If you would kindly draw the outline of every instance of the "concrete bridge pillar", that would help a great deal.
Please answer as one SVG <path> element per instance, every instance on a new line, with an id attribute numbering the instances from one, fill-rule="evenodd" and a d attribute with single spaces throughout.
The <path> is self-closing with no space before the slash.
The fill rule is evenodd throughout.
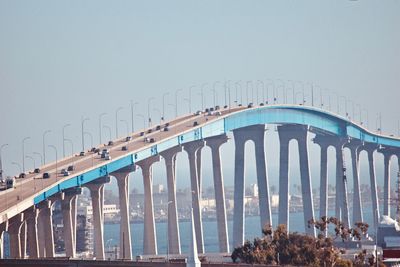
<path id="1" fill-rule="evenodd" d="M 110 183 L 110 177 L 104 176 L 84 185 L 86 187 L 90 190 L 91 199 L 93 212 L 93 218 L 94 240 L 94 255 L 97 260 L 105 260 L 104 243 L 104 221 L 102 209 L 103 209 L 103 203 L 101 203 L 104 199 L 104 197 L 100 196 L 104 193 L 103 188 L 105 183 Z"/>
<path id="2" fill-rule="evenodd" d="M 25 259 L 27 255 L 27 224 L 25 219 L 21 226 L 20 238 L 21 246 L 21 259 Z"/>
<path id="3" fill-rule="evenodd" d="M 176 157 L 177 153 L 182 152 L 182 146 L 176 146 L 165 151 L 161 152 L 161 156 L 164 158 L 166 166 L 167 181 L 168 193 L 168 201 L 167 205 L 168 215 L 168 252 L 172 254 L 181 254 L 180 237 L 179 229 L 177 208 L 176 195 Z"/>
<path id="4" fill-rule="evenodd" d="M 367 152 L 368 156 L 369 168 L 370 179 L 371 195 L 373 214 L 374 222 L 375 229 L 378 225 L 378 222 L 380 215 L 377 190 L 376 173 L 375 168 L 374 153 L 377 148 L 377 146 L 373 145 L 367 145 L 363 147 Z"/>
<path id="5" fill-rule="evenodd" d="M 190 171 L 191 181 L 192 201 L 192 205 L 194 216 L 194 220 L 196 236 L 198 253 L 204 253 L 204 246 L 203 235 L 201 209 L 200 203 L 201 197 L 201 155 L 199 151 L 203 148 L 205 144 L 205 140 L 198 140 L 183 144 L 184 148 L 188 155 Z"/>
<path id="6" fill-rule="evenodd" d="M 349 213 L 348 207 L 347 184 L 347 179 L 346 168 L 344 159 L 343 148 L 346 143 L 348 143 L 347 139 L 340 138 L 336 138 L 335 144 L 336 154 L 336 201 L 335 216 L 340 220 L 347 226 L 350 226 Z"/>
<path id="7" fill-rule="evenodd" d="M 53 227 L 52 216 L 52 208 L 54 203 L 51 199 L 47 199 L 38 205 L 39 213 L 38 229 L 39 229 L 38 233 L 39 247 L 39 257 L 47 257 L 51 258 L 55 256 L 54 245 Z"/>
<path id="8" fill-rule="evenodd" d="M 72 258 L 76 258 L 76 230 L 74 227 L 74 220 L 76 226 L 76 210 L 75 212 L 72 210 L 76 209 L 76 205 L 72 204 L 75 202 L 76 204 L 77 195 L 81 194 L 81 188 L 72 188 L 64 191 L 64 198 L 62 201 L 61 205 L 63 220 L 63 229 L 65 249 L 66 257 Z"/>
<path id="9" fill-rule="evenodd" d="M 119 192 L 120 215 L 121 219 L 120 224 L 120 252 L 119 259 L 125 259 L 132 260 L 132 252 L 131 237 L 129 215 L 129 174 L 135 170 L 135 166 L 132 165 L 117 171 L 111 174 L 111 175 L 115 177 L 117 181 Z"/>
<path id="10" fill-rule="evenodd" d="M 29 254 L 29 258 L 37 259 L 39 257 L 39 253 L 38 232 L 37 230 L 38 226 L 38 221 L 39 211 L 40 210 L 35 207 L 33 207 L 24 212 L 25 221 L 27 226 L 27 234 Z"/>
<path id="11" fill-rule="evenodd" d="M 360 173 L 359 175 L 360 170 L 359 169 L 360 165 L 359 158 L 360 152 L 362 148 L 362 142 L 354 140 L 350 140 L 352 141 L 346 146 L 350 149 L 352 161 L 353 184 L 353 223 L 359 222 L 363 222 L 363 216 L 361 200 L 360 185 Z"/>
<path id="12" fill-rule="evenodd" d="M 313 140 L 313 142 L 319 145 L 321 150 L 320 157 L 320 218 L 324 217 L 328 217 L 328 173 L 327 154 L 328 148 L 331 144 L 332 146 L 331 137 L 329 136 L 321 135 L 317 135 Z M 327 231 L 325 231 L 325 235 L 327 235 Z"/>
<path id="13" fill-rule="evenodd" d="M 20 213 L 10 219 L 9 226 L 8 230 L 10 238 L 10 257 L 13 258 L 19 259 L 22 257 L 21 238 L 21 229 L 24 222 L 24 214 Z"/>
<path id="14" fill-rule="evenodd" d="M 280 143 L 280 152 L 279 175 L 279 205 L 278 224 L 282 224 L 286 225 L 288 232 L 289 230 L 289 181 L 290 183 L 289 176 L 289 143 L 292 137 L 285 132 L 285 128 L 282 124 L 282 126 L 278 126 L 278 132 Z"/>
<path id="15" fill-rule="evenodd" d="M 289 163 L 288 154 L 289 150 L 288 146 L 291 139 L 294 139 L 298 141 L 300 173 L 301 178 L 302 196 L 303 202 L 304 218 L 305 232 L 310 235 L 315 236 L 315 228 L 311 227 L 308 227 L 308 221 L 314 219 L 314 212 L 312 194 L 312 190 L 310 173 L 308 155 L 308 146 L 307 142 L 308 134 L 308 126 L 302 125 L 283 125 L 278 127 L 279 136 L 283 143 L 283 151 L 280 152 L 285 155 L 281 159 L 281 163 L 284 165 L 282 171 L 283 177 L 289 172 L 288 169 Z M 288 190 L 289 182 L 285 186 L 286 195 L 288 195 Z M 285 206 L 280 206 L 282 213 Z M 283 159 L 287 159 L 287 161 L 283 163 Z M 285 203 L 288 209 L 289 204 Z M 286 221 L 288 224 L 288 217 Z M 289 180 L 287 177 L 287 181 Z"/>
<path id="16" fill-rule="evenodd" d="M 382 152 L 384 156 L 384 194 L 383 199 L 384 203 L 383 204 L 383 215 L 391 216 L 390 215 L 390 205 L 389 207 L 390 201 L 390 185 L 391 179 L 390 170 L 391 158 L 393 154 L 389 151 L 385 151 L 383 148 Z"/>
<path id="17" fill-rule="evenodd" d="M 233 226 L 233 246 L 235 247 L 243 245 L 244 241 L 244 208 L 245 186 L 245 143 L 247 140 L 245 130 L 241 129 L 238 129 L 233 131 L 235 146 L 235 155 L 234 178 L 234 203 Z"/>
<path id="18" fill-rule="evenodd" d="M 160 160 L 160 156 L 158 155 L 146 159 L 139 162 L 137 164 L 142 170 L 144 189 L 144 199 L 145 197 L 144 206 L 144 247 L 143 251 L 144 255 L 157 255 L 157 245 L 154 214 L 153 197 L 152 189 L 153 183 L 152 168 L 152 164 Z"/>
<path id="19" fill-rule="evenodd" d="M 226 206 L 225 201 L 224 182 L 221 163 L 220 148 L 222 144 L 226 143 L 228 139 L 226 135 L 222 135 L 218 136 L 212 137 L 206 139 L 206 144 L 211 148 L 212 152 L 213 173 L 214 179 L 214 184 L 216 207 L 217 225 L 218 231 L 219 245 L 219 249 L 221 253 L 225 253 L 229 252 L 229 243 L 227 225 Z"/>
<path id="20" fill-rule="evenodd" d="M 4 233 L 8 231 L 8 220 L 6 220 L 6 221 L 0 224 L 0 259 L 6 258 L 4 256 Z"/>

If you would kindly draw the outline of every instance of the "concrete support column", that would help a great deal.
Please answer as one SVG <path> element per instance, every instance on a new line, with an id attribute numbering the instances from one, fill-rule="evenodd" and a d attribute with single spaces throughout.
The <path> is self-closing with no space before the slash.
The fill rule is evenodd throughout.
<path id="1" fill-rule="evenodd" d="M 257 176 L 258 192 L 259 202 L 260 220 L 261 228 L 262 230 L 266 224 L 272 226 L 271 206 L 270 202 L 269 185 L 268 177 L 267 172 L 267 165 L 265 153 L 265 148 L 264 144 L 265 140 L 265 125 L 256 125 L 251 127 L 252 139 L 254 143 L 255 147 L 256 168 Z"/>
<path id="2" fill-rule="evenodd" d="M 288 136 L 285 132 L 285 126 L 278 126 L 278 132 L 280 143 L 280 148 L 279 183 L 279 205 L 278 224 L 282 224 L 286 225 L 288 232 L 289 230 L 289 171 L 289 143 L 292 138 Z"/>
<path id="3" fill-rule="evenodd" d="M 21 259 L 25 259 L 27 255 L 27 224 L 25 220 L 22 224 L 21 229 L 20 235 L 21 249 Z"/>
<path id="4" fill-rule="evenodd" d="M 74 225 L 73 221 L 77 219 L 72 215 L 76 214 L 73 210 L 74 206 L 73 204 L 76 200 L 77 194 L 81 194 L 81 188 L 73 188 L 68 190 L 64 191 L 64 198 L 62 201 L 61 205 L 63 220 L 63 229 L 65 249 L 66 257 L 72 258 L 76 258 L 76 244 L 75 240 L 76 234 L 74 231 Z"/>
<path id="5" fill-rule="evenodd" d="M 373 146 L 366 149 L 366 150 L 368 154 L 369 170 L 370 178 L 371 196 L 373 213 L 374 223 L 375 229 L 378 225 L 378 222 L 380 215 L 378 200 L 377 187 L 376 178 L 375 165 L 374 156 L 373 154 L 377 147 Z"/>
<path id="6" fill-rule="evenodd" d="M 245 129 L 238 129 L 233 131 L 235 146 L 235 155 L 234 178 L 234 204 L 233 227 L 233 246 L 235 247 L 243 245 L 244 241 L 244 208 L 245 186 L 245 143 L 247 141 Z"/>
<path id="7" fill-rule="evenodd" d="M 350 150 L 351 154 L 352 162 L 353 184 L 353 223 L 359 222 L 363 222 L 363 216 L 361 200 L 360 185 L 359 162 L 360 148 L 362 144 L 358 142 L 356 143 L 352 140 L 349 146 L 348 146 Z"/>
<path id="8" fill-rule="evenodd" d="M 27 227 L 28 243 L 29 254 L 29 258 L 34 259 L 40 258 L 39 257 L 39 253 L 38 232 L 38 225 L 39 209 L 35 208 L 31 208 L 33 209 L 29 209 L 29 211 L 25 213 Z"/>
<path id="9" fill-rule="evenodd" d="M 206 139 L 206 144 L 211 148 L 212 152 L 212 157 L 214 184 L 216 206 L 217 226 L 218 230 L 219 246 L 219 253 L 225 253 L 229 252 L 229 244 L 227 224 L 226 208 L 225 201 L 224 182 L 221 163 L 220 148 L 222 144 L 226 143 L 228 139 L 226 135 L 220 135 L 222 136 L 211 137 Z"/>
<path id="10" fill-rule="evenodd" d="M 383 152 L 384 158 L 384 194 L 383 199 L 384 197 L 383 210 L 383 215 L 391 216 L 390 215 L 390 209 L 389 205 L 390 201 L 390 184 L 391 180 L 390 171 L 390 161 L 392 154 L 393 153 L 387 152 L 388 153 Z"/>
<path id="11" fill-rule="evenodd" d="M 314 220 L 314 209 L 312 191 L 311 179 L 309 163 L 308 154 L 308 146 L 307 142 L 308 132 L 308 126 L 296 126 L 297 130 L 296 132 L 298 144 L 299 152 L 299 156 L 300 172 L 301 180 L 302 194 L 304 214 L 304 219 L 305 231 L 306 233 L 315 237 L 316 235 L 314 227 L 308 227 L 308 223 L 310 220 Z"/>
<path id="12" fill-rule="evenodd" d="M 44 257 L 51 258 L 55 256 L 54 245 L 53 227 L 52 216 L 52 209 L 53 201 L 48 199 L 44 201 L 39 204 L 39 221 L 40 229 L 38 238 L 39 240 L 39 256 Z"/>
<path id="13" fill-rule="evenodd" d="M 10 219 L 10 223 L 8 231 L 9 232 L 10 240 L 10 257 L 13 258 L 20 259 L 22 255 L 21 246 L 21 240 L 20 238 L 22 225 L 24 221 L 24 214 L 20 213 Z"/>
<path id="14" fill-rule="evenodd" d="M 336 153 L 336 208 L 335 212 L 336 218 L 340 219 L 346 226 L 350 226 L 349 215 L 348 204 L 347 187 L 347 183 L 346 168 L 344 163 L 344 159 L 343 148 L 344 144 L 348 141 L 339 139 L 335 145 Z"/>
<path id="15" fill-rule="evenodd" d="M 132 260 L 132 252 L 131 237 L 129 215 L 129 174 L 135 170 L 135 167 L 132 165 L 128 167 L 117 171 L 111 174 L 116 178 L 119 192 L 120 216 L 121 217 L 120 224 L 120 252 L 119 259 L 125 259 Z"/>
<path id="16" fill-rule="evenodd" d="M 160 160 L 160 156 L 153 156 L 148 158 L 137 163 L 137 164 L 142 170 L 144 189 L 144 199 L 145 197 L 144 205 L 144 247 L 143 251 L 144 255 L 157 255 L 157 244 L 155 226 L 154 212 L 153 197 L 152 189 L 153 183 L 152 168 L 152 164 Z"/>
<path id="17" fill-rule="evenodd" d="M 324 217 L 328 217 L 328 173 L 327 154 L 328 148 L 330 144 L 328 142 L 319 140 L 319 136 L 317 136 L 314 140 L 315 143 L 319 145 L 321 150 L 320 155 L 320 206 L 319 204 L 320 212 L 320 218 Z M 326 233 L 327 235 L 327 230 Z"/>
<path id="18" fill-rule="evenodd" d="M 4 233 L 8 231 L 8 220 L 0 224 L 0 259 L 4 259 L 5 258 L 4 251 Z"/>
<path id="19" fill-rule="evenodd" d="M 161 156 L 164 158 L 166 166 L 167 183 L 168 193 L 168 201 L 167 205 L 168 215 L 168 253 L 175 254 L 181 254 L 180 235 L 179 230 L 178 217 L 176 197 L 176 157 L 177 153 L 182 152 L 182 146 L 176 146 L 165 151 L 161 152 Z"/>
<path id="20" fill-rule="evenodd" d="M 106 176 L 108 177 L 103 177 L 99 178 L 92 182 L 85 185 L 90 191 L 93 213 L 93 218 L 94 240 L 94 255 L 97 260 L 105 260 L 104 245 L 104 223 L 102 214 L 103 212 L 101 210 L 103 206 L 101 202 L 103 198 L 101 196 L 101 192 L 103 192 L 102 188 L 104 187 L 104 183 L 110 183 L 110 177 Z"/>
<path id="21" fill-rule="evenodd" d="M 204 253 L 204 248 L 203 235 L 201 209 L 200 203 L 201 195 L 201 188 L 200 165 L 201 159 L 199 159 L 200 152 L 198 152 L 205 144 L 204 140 L 198 140 L 183 144 L 184 148 L 188 155 L 190 171 L 191 182 L 192 200 L 192 205 L 194 216 L 194 221 L 196 233 L 196 236 L 198 253 Z"/>

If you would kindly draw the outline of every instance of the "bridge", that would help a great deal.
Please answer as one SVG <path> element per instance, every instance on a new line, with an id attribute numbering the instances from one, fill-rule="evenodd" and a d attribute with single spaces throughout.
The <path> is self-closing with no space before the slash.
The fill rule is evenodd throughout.
<path id="1" fill-rule="evenodd" d="M 299 105 L 272 105 L 226 107 L 209 113 L 183 115 L 168 122 L 168 131 L 163 123 L 160 128 L 152 127 L 140 132 L 131 133 L 131 138 L 121 138 L 108 145 L 99 145 L 99 150 L 108 149 L 111 159 L 107 160 L 94 151 L 88 151 L 83 155 L 74 155 L 41 167 L 42 172 L 50 173 L 49 179 L 43 179 L 41 174 L 29 173 L 25 178 L 17 179 L 16 188 L 6 190 L 0 193 L 0 256 L 4 257 L 3 249 L 3 234 L 8 231 L 10 238 L 10 253 L 12 258 L 25 258 L 28 246 L 29 258 L 51 258 L 55 256 L 52 219 L 52 208 L 55 202 L 61 201 L 66 257 L 76 258 L 76 227 L 77 199 L 83 186 L 89 189 L 93 208 L 94 242 L 94 255 L 98 261 L 105 259 L 103 218 L 104 186 L 113 175 L 118 183 L 121 219 L 120 228 L 120 259 L 132 259 L 128 198 L 128 176 L 138 168 L 142 170 L 145 200 L 144 209 L 144 255 L 157 255 L 157 247 L 152 190 L 152 164 L 164 158 L 167 177 L 168 199 L 168 251 L 173 254 L 181 254 L 176 197 L 175 164 L 177 154 L 184 151 L 188 154 L 195 231 L 198 253 L 204 253 L 204 247 L 201 210 L 201 151 L 204 146 L 210 146 L 212 153 L 212 163 L 215 193 L 219 247 L 220 252 L 230 252 L 229 245 L 224 186 L 220 150 L 221 146 L 228 141 L 227 133 L 233 132 L 235 148 L 234 163 L 234 198 L 233 243 L 236 247 L 244 242 L 245 147 L 247 141 L 254 141 L 260 213 L 260 228 L 266 224 L 272 224 L 269 184 L 264 145 L 266 124 L 277 124 L 280 143 L 279 190 L 279 223 L 289 225 L 289 141 L 294 140 L 298 142 L 300 165 L 301 187 L 304 209 L 305 232 L 315 236 L 315 229 L 306 227 L 309 219 L 327 215 L 327 149 L 332 146 L 336 151 L 336 183 L 335 216 L 348 225 L 352 222 L 363 221 L 362 204 L 360 194 L 359 155 L 362 150 L 368 153 L 372 205 L 375 226 L 380 215 L 389 215 L 390 185 L 390 162 L 393 155 L 400 156 L 400 139 L 375 133 L 358 124 L 338 115 L 318 108 Z M 321 147 L 320 199 L 320 212 L 318 216 L 314 213 L 307 141 L 311 132 L 315 134 L 314 143 Z M 376 150 L 384 155 L 384 200 L 383 211 L 379 211 L 374 156 Z M 346 170 L 343 157 L 343 148 L 349 148 L 351 152 L 353 173 L 353 214 L 349 214 Z M 59 172 L 72 164 L 75 169 L 65 176 Z"/>

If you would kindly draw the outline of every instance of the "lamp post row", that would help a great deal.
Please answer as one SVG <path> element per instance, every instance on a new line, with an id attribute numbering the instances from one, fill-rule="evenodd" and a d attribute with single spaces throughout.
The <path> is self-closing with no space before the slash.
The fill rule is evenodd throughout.
<path id="1" fill-rule="evenodd" d="M 281 102 L 288 104 L 288 91 L 291 91 L 293 104 L 305 105 L 306 101 L 305 87 L 305 83 L 301 81 L 287 80 L 292 86 L 286 87 L 287 84 L 281 79 L 266 79 L 267 83 L 262 80 L 257 80 L 255 88 L 252 81 L 246 81 L 246 101 L 254 102 L 254 88 L 256 91 L 256 100 L 258 105 L 259 101 L 259 90 L 261 86 L 263 103 L 269 104 L 269 84 L 271 86 L 274 105 L 279 98 L 279 91 L 281 91 Z M 336 109 L 338 114 L 340 114 L 340 108 L 341 100 L 344 100 L 344 113 L 346 118 L 355 121 L 355 107 L 358 112 L 358 117 L 360 124 L 369 127 L 369 121 L 368 110 L 364 108 L 343 96 L 339 95 L 334 92 L 330 92 L 336 96 Z M 162 95 L 162 111 L 156 108 L 151 109 L 152 101 L 156 99 L 152 97 L 147 100 L 147 115 L 148 127 L 152 125 L 151 111 L 160 113 L 160 122 L 165 120 L 166 98 L 169 94 L 168 92 Z M 314 106 L 315 100 L 314 98 L 315 94 L 314 90 L 319 88 L 320 103 L 320 107 L 324 109 L 325 103 L 324 92 L 327 91 L 328 103 L 328 108 L 331 112 L 331 99 L 329 90 L 322 88 L 315 84 L 307 82 L 310 88 L 311 94 L 311 106 Z M 141 114 L 134 114 L 134 107 L 140 103 L 130 100 L 131 122 L 131 132 L 134 133 L 134 117 L 140 117 L 144 119 L 143 129 L 146 125 L 146 118 Z M 41 164 L 46 164 L 46 136 L 53 131 L 47 130 L 42 133 L 42 139 L 43 153 L 41 154 L 36 152 L 32 153 L 40 156 Z M 93 147 L 93 136 L 85 130 L 85 122 L 91 119 L 82 117 L 81 124 L 82 151 L 85 151 L 85 135 L 89 135 L 91 139 L 91 144 Z M 223 87 L 225 104 L 231 106 L 231 91 L 230 80 L 226 80 Z M 243 102 L 242 81 L 238 81 L 234 83 L 235 88 L 235 99 L 234 103 L 239 104 L 239 98 L 241 103 Z M 35 158 L 25 155 L 25 142 L 31 138 L 26 136 L 22 141 L 22 164 L 21 171 L 25 173 L 25 159 L 28 158 L 34 161 L 34 165 L 36 165 Z M 102 144 L 102 130 L 107 128 L 111 141 L 111 128 L 102 124 L 102 119 L 108 113 L 101 113 L 98 120 L 99 128 L 99 140 Z M 119 138 L 118 127 L 118 121 L 125 123 L 128 135 L 129 134 L 128 123 L 126 120 L 118 120 L 118 113 L 125 108 L 118 107 L 115 112 L 115 128 L 116 138 Z M 67 123 L 62 128 L 62 140 L 63 158 L 66 155 L 65 142 L 69 142 L 73 151 L 73 146 L 72 139 L 65 139 L 65 129 L 72 124 Z M 213 99 L 213 105 L 216 106 L 218 101 L 218 94 L 217 85 L 221 84 L 221 81 L 215 81 L 210 88 Z M 179 93 L 184 89 L 177 89 L 175 92 L 175 105 L 168 103 L 168 105 L 175 108 L 175 117 L 178 117 L 178 99 Z M 204 96 L 204 89 L 210 83 L 204 83 L 200 86 L 201 108 L 203 111 L 205 105 Z M 192 111 L 192 89 L 197 86 L 193 85 L 189 87 L 188 98 L 183 99 L 188 102 L 190 114 Z M 382 133 L 382 115 L 378 113 L 376 127 L 378 132 Z M 0 172 L 2 172 L 1 159 L 1 150 L 9 144 L 5 144 L 0 147 Z M 296 91 L 296 84 L 301 84 L 301 91 Z M 297 97 L 300 93 L 302 97 L 301 103 L 297 102 Z M 400 136 L 400 120 L 398 126 L 398 133 Z M 351 108 L 351 115 L 348 108 L 349 103 Z"/>

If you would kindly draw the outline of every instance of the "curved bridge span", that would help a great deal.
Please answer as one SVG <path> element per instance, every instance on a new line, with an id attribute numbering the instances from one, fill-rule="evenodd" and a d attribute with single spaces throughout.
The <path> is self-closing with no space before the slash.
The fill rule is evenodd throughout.
<path id="1" fill-rule="evenodd" d="M 97 153 L 88 151 L 84 156 L 72 156 L 40 168 L 50 174 L 50 178 L 44 179 L 39 174 L 31 174 L 17 182 L 17 187 L 0 193 L 0 238 L 6 230 L 10 235 L 11 257 L 25 258 L 28 245 L 30 257 L 54 257 L 54 246 L 52 220 L 52 207 L 55 201 L 61 200 L 64 225 L 64 235 L 66 256 L 76 257 L 76 203 L 82 187 L 87 187 L 91 192 L 95 243 L 94 252 L 97 259 L 104 259 L 103 214 L 104 184 L 110 181 L 110 175 L 117 179 L 120 199 L 121 225 L 120 236 L 120 258 L 132 259 L 131 243 L 129 223 L 128 176 L 138 167 L 142 168 L 145 200 L 144 213 L 144 254 L 153 255 L 157 253 L 152 191 L 152 164 L 164 158 L 166 167 L 168 191 L 168 243 L 169 253 L 181 254 L 176 201 L 175 166 L 176 154 L 185 150 L 188 154 L 195 228 L 198 252 L 204 252 L 200 199 L 201 195 L 201 149 L 206 145 L 211 147 L 220 252 L 229 252 L 229 248 L 224 187 L 220 155 L 220 146 L 228 141 L 227 132 L 233 132 L 235 146 L 234 173 L 234 204 L 233 241 L 235 246 L 244 243 L 244 226 L 245 144 L 249 139 L 255 142 L 257 181 L 259 190 L 260 226 L 272 224 L 269 185 L 264 147 L 265 124 L 277 124 L 280 144 L 279 197 L 279 223 L 289 225 L 289 142 L 294 139 L 298 141 L 305 226 L 311 218 L 327 215 L 327 148 L 332 145 L 336 151 L 336 186 L 335 215 L 347 223 L 363 221 L 359 179 L 359 153 L 363 150 L 368 152 L 372 202 L 376 224 L 379 217 L 379 211 L 373 152 L 378 151 L 384 154 L 384 204 L 383 215 L 389 215 L 390 185 L 390 159 L 392 155 L 400 155 L 400 139 L 374 133 L 347 119 L 321 109 L 294 105 L 267 105 L 247 108 L 243 107 L 221 109 L 211 114 L 187 115 L 170 121 L 168 127 L 145 129 L 144 133 L 132 133 L 130 141 L 126 138 L 115 140 L 111 146 L 102 145 L 97 148 L 109 150 L 110 160 L 106 160 Z M 321 147 L 320 206 L 320 216 L 314 214 L 307 141 L 310 131 L 316 135 L 313 141 Z M 347 193 L 347 179 L 343 156 L 344 146 L 351 150 L 353 174 L 353 215 L 349 216 Z M 75 168 L 68 176 L 64 176 L 58 171 L 71 165 Z M 315 236 L 314 229 L 306 227 L 306 232 Z"/>

